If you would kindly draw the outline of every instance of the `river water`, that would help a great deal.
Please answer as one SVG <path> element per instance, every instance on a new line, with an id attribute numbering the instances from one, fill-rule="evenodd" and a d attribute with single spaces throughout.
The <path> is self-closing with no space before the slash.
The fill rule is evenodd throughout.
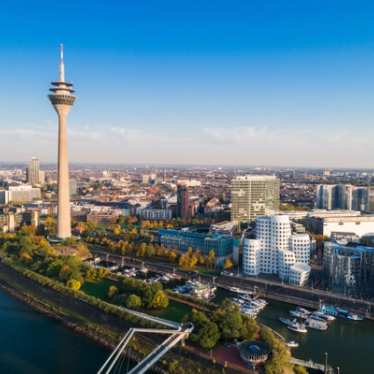
<path id="1" fill-rule="evenodd" d="M 63 374 L 74 374 L 95 373 L 109 354 L 107 350 L 97 345 L 87 338 L 76 334 L 58 322 L 34 311 L 28 306 L 10 296 L 0 289 L 0 373 L 13 374 Z"/>
<path id="2" fill-rule="evenodd" d="M 59 323 L 33 310 L 21 302 L 9 296 L 0 289 L 0 373 L 15 374 L 26 374 L 62 373 L 76 374 L 95 373 L 108 355 L 108 351 L 97 345 L 87 338 L 76 334 Z M 289 316 L 288 311 L 294 307 L 285 303 L 271 301 L 259 317 L 259 321 L 271 327 L 280 333 L 288 340 L 297 340 L 301 346 L 294 351 L 294 356 L 306 360 L 311 359 L 320 363 L 324 363 L 324 353 L 328 352 L 329 364 L 335 367 L 340 365 L 340 374 L 374 374 L 374 321 L 368 321 L 355 322 L 338 319 L 330 324 L 328 331 L 323 332 L 310 329 L 307 335 L 298 334 L 290 331 L 277 320 L 281 316 Z M 179 310 L 172 310 L 168 312 L 167 318 L 179 320 L 188 309 Z M 219 289 L 217 300 L 231 295 L 227 292 Z"/>
<path id="3" fill-rule="evenodd" d="M 340 374 L 374 374 L 374 322 L 367 320 L 355 322 L 341 319 L 337 319 L 331 323 L 327 331 L 321 331 L 309 329 L 307 334 L 303 334 L 295 333 L 287 329 L 278 319 L 281 316 L 290 317 L 289 310 L 294 309 L 294 306 L 278 302 L 270 301 L 269 305 L 264 310 L 259 317 L 259 321 L 271 327 L 280 333 L 288 340 L 296 340 L 301 345 L 292 352 L 295 357 L 307 360 L 311 359 L 320 363 L 324 363 L 324 353 L 328 352 L 328 363 L 334 367 L 340 366 Z"/>

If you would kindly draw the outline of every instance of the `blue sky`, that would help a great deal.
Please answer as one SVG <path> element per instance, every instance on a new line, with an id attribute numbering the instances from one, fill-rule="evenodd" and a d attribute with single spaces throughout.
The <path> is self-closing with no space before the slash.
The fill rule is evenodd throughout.
<path id="1" fill-rule="evenodd" d="M 219 164 L 374 167 L 373 141 L 374 132 L 374 3 L 367 1 L 225 1 L 221 0 L 171 1 L 19 1 L 2 0 L 0 4 L 0 101 L 0 161 L 22 161 L 37 156 L 47 163 L 56 159 L 56 121 L 55 114 L 46 97 L 49 84 L 57 76 L 58 44 L 64 42 L 67 78 L 75 84 L 78 98 L 69 118 L 71 160 L 85 162 Z"/>

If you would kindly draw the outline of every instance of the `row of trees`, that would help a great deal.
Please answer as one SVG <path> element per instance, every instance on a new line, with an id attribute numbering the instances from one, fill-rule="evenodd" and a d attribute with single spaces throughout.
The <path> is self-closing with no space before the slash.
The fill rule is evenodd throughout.
<path id="1" fill-rule="evenodd" d="M 190 247 L 186 253 L 180 254 L 174 249 L 169 249 L 161 245 L 156 245 L 146 241 L 137 241 L 133 238 L 128 240 L 114 240 L 107 236 L 91 236 L 84 237 L 88 243 L 103 246 L 113 253 L 124 255 L 140 257 L 160 257 L 177 264 L 184 269 L 188 269 L 192 270 L 199 266 L 206 266 L 209 270 L 214 267 L 216 259 L 215 251 L 212 249 L 206 257 L 199 251 L 195 251 Z M 232 267 L 233 263 L 231 259 L 226 259 L 224 266 L 227 270 Z"/>
<path id="2" fill-rule="evenodd" d="M 59 251 L 54 247 L 42 236 L 35 234 L 35 230 L 30 227 L 25 227 L 12 236 L 1 236 L 0 239 L 1 248 L 7 255 L 12 257 L 17 262 L 38 273 L 54 279 L 63 283 L 75 290 L 79 290 L 83 284 L 85 280 L 98 280 L 104 278 L 109 272 L 105 269 L 95 269 L 87 265 L 82 262 L 81 256 L 86 257 L 89 252 L 85 244 L 77 242 L 73 242 L 69 244 L 69 248 L 72 249 L 75 255 L 61 255 Z"/>

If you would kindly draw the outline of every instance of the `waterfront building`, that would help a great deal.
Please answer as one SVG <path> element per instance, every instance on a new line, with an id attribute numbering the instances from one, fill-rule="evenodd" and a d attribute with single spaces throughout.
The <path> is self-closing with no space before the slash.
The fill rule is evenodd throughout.
<path id="1" fill-rule="evenodd" d="M 312 243 L 308 234 L 292 234 L 291 223 L 287 215 L 274 215 L 272 216 L 261 216 L 256 219 L 255 239 L 244 239 L 243 248 L 243 273 L 250 275 L 257 276 L 261 274 L 275 274 L 285 281 L 300 285 L 304 285 L 308 278 L 310 271 L 309 263 Z M 305 266 L 295 266 L 297 263 Z M 300 283 L 295 283 L 298 279 Z"/>
<path id="2" fill-rule="evenodd" d="M 205 233 L 189 230 L 163 229 L 159 231 L 160 239 L 160 243 L 167 248 L 175 249 L 182 252 L 186 252 L 190 247 L 194 250 L 199 250 L 203 255 L 208 255 L 211 250 L 215 252 L 218 264 L 220 263 L 227 257 L 232 255 L 233 247 L 233 238 L 228 235 L 224 235 L 216 233 Z"/>
<path id="3" fill-rule="evenodd" d="M 50 90 L 49 98 L 58 116 L 58 209 L 57 232 L 57 237 L 61 239 L 65 239 L 71 236 L 71 222 L 70 199 L 69 173 L 67 139 L 67 116 L 75 100 L 73 85 L 65 81 L 64 59 L 63 52 L 63 47 L 61 44 L 60 54 L 59 77 L 57 81 L 51 83 L 52 87 Z"/>
<path id="4" fill-rule="evenodd" d="M 311 270 L 311 268 L 309 265 L 302 263 L 296 263 L 290 267 L 289 277 L 288 282 L 293 285 L 302 286 L 306 284 L 309 278 Z"/>
<path id="5" fill-rule="evenodd" d="M 374 295 L 374 248 L 360 245 L 352 246 L 347 246 L 332 242 L 324 242 L 323 269 L 327 277 L 331 288 L 345 293 L 361 295 Z"/>
<path id="6" fill-rule="evenodd" d="M 274 176 L 252 175 L 248 175 L 244 176 L 239 176 L 233 179 L 231 186 L 231 201 L 232 205 L 231 212 L 231 220 L 236 222 L 247 221 L 252 221 L 256 219 L 256 217 L 273 213 L 279 210 L 280 188 L 280 182 L 278 178 Z"/>

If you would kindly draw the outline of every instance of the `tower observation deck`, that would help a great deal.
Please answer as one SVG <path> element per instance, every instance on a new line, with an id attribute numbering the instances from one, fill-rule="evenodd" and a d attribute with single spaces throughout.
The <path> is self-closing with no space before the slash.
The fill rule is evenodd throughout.
<path id="1" fill-rule="evenodd" d="M 51 82 L 50 94 L 48 96 L 58 116 L 58 179 L 58 212 L 57 233 L 57 237 L 61 239 L 65 239 L 71 236 L 71 222 L 70 199 L 69 172 L 67 142 L 67 116 L 76 98 L 74 95 L 73 84 L 65 81 L 64 53 L 62 44 L 60 45 L 60 53 L 59 76 L 57 81 Z"/>

